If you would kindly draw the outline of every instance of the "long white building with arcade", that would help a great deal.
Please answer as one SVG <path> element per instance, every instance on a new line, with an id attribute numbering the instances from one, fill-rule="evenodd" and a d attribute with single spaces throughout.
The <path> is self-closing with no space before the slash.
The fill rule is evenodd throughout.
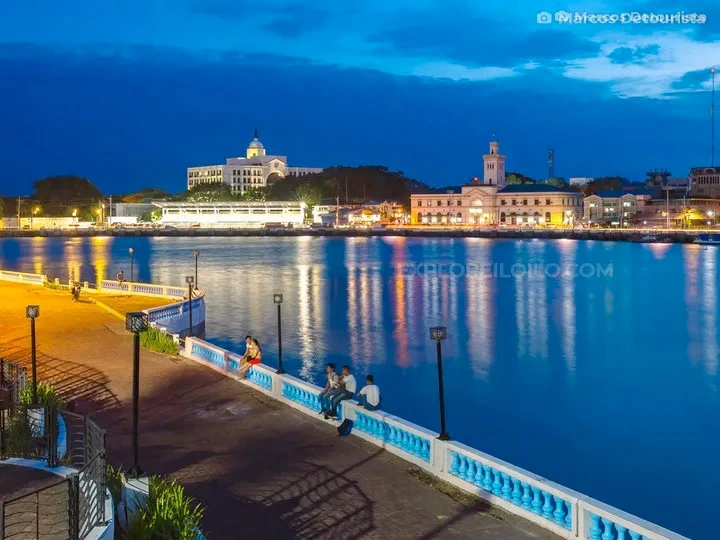
<path id="1" fill-rule="evenodd" d="M 219 228 L 232 227 L 263 227 L 270 224 L 298 227 L 303 226 L 306 210 L 306 204 L 302 202 L 292 202 L 277 201 L 273 202 L 225 202 L 203 203 L 177 202 L 152 202 L 162 213 L 158 224 L 183 227 L 215 227 Z"/>

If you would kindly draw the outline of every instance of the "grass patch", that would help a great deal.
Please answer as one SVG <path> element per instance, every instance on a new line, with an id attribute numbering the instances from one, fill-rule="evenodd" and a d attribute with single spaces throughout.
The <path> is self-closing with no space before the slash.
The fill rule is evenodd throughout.
<path id="1" fill-rule="evenodd" d="M 57 284 L 53 282 L 45 281 L 43 284 L 45 288 L 47 288 L 53 290 L 57 290 L 66 291 L 69 289 L 68 285 Z"/>
<path id="2" fill-rule="evenodd" d="M 140 334 L 140 343 L 143 348 L 164 354 L 177 355 L 179 352 L 179 347 L 173 340 L 172 336 L 156 328 L 149 328 Z"/>

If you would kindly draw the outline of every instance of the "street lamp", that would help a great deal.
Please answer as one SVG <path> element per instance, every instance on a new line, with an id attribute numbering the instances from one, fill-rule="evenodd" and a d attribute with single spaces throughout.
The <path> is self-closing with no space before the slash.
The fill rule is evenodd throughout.
<path id="1" fill-rule="evenodd" d="M 37 305 L 28 305 L 26 308 L 26 317 L 30 319 L 31 331 L 31 354 L 32 376 L 32 403 L 37 405 L 37 372 L 36 349 L 36 343 L 35 320 L 40 315 L 40 307 Z"/>
<path id="2" fill-rule="evenodd" d="M 446 430 L 445 417 L 444 388 L 442 365 L 442 358 L 441 341 L 447 339 L 447 329 L 444 327 L 434 327 L 430 329 L 430 338 L 436 342 L 439 390 L 441 432 L 438 439 L 445 441 L 450 440 L 450 437 Z"/>
<path id="3" fill-rule="evenodd" d="M 199 289 L 197 285 L 198 281 L 198 259 L 200 252 L 196 250 L 193 253 L 193 254 L 195 258 L 195 274 L 194 278 L 195 284 L 195 290 Z"/>
<path id="4" fill-rule="evenodd" d="M 277 322 L 278 344 L 278 368 L 276 372 L 278 374 L 284 374 L 285 370 L 283 369 L 282 356 L 282 350 L 281 327 L 281 306 L 283 299 L 283 295 L 278 293 L 273 295 L 273 301 L 277 306 Z"/>
<path id="5" fill-rule="evenodd" d="M 711 210 L 707 212 L 707 214 L 710 218 L 712 222 L 712 223 L 714 227 L 714 220 L 715 212 Z M 710 224 L 709 222 L 708 224 Z"/>
<path id="6" fill-rule="evenodd" d="M 189 312 L 188 310 L 189 316 L 189 326 L 188 333 L 189 337 L 193 337 L 193 325 L 192 308 L 193 286 L 194 280 L 193 276 L 186 276 L 186 282 L 188 285 L 188 296 Z"/>
<path id="7" fill-rule="evenodd" d="M 133 420 L 132 439 L 133 463 L 129 472 L 131 477 L 139 477 L 142 473 L 138 461 L 138 449 L 139 385 L 139 367 L 140 345 L 140 333 L 148 329 L 148 315 L 142 312 L 131 312 L 126 314 L 126 330 L 133 333 Z"/>
<path id="8" fill-rule="evenodd" d="M 130 247 L 128 251 L 130 255 L 130 265 L 131 263 L 130 270 L 130 283 L 134 283 L 134 248 Z"/>
<path id="9" fill-rule="evenodd" d="M 30 224 L 31 230 L 33 227 L 33 219 L 35 215 L 39 212 L 40 208 L 39 207 L 35 207 L 32 209 L 31 216 Z"/>

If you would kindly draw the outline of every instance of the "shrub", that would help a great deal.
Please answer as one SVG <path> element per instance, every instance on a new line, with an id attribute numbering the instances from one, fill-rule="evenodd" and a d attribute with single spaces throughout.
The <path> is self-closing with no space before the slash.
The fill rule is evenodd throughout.
<path id="1" fill-rule="evenodd" d="M 135 515 L 129 525 L 126 536 L 128 540 L 162 539 L 175 540 L 196 540 L 200 531 L 199 527 L 204 511 L 202 506 L 184 493 L 184 488 L 175 481 L 168 481 L 156 475 L 149 478 L 149 493 L 144 506 Z"/>
<path id="2" fill-rule="evenodd" d="M 6 457 L 30 457 L 30 443 L 32 436 L 32 430 L 26 409 L 18 409 L 10 418 L 4 436 L 4 453 Z"/>
<path id="3" fill-rule="evenodd" d="M 37 382 L 37 397 L 38 405 L 51 406 L 58 406 L 62 404 L 62 401 L 58 395 L 53 385 L 43 381 Z M 20 400 L 21 404 L 26 406 L 33 405 L 33 393 L 32 384 L 30 381 L 22 390 L 20 394 Z"/>
<path id="4" fill-rule="evenodd" d="M 176 355 L 179 351 L 178 345 L 174 341 L 171 335 L 168 334 L 159 329 L 150 327 L 145 331 L 140 334 L 140 342 L 142 347 L 151 350 L 161 353 Z"/>

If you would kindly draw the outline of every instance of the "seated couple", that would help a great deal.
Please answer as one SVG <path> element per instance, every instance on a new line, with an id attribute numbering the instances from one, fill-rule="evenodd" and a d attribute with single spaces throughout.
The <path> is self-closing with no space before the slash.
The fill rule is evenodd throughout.
<path id="1" fill-rule="evenodd" d="M 245 337 L 246 349 L 245 353 L 241 359 L 241 363 L 238 372 L 241 377 L 245 377 L 248 370 L 254 365 L 260 364 L 262 361 L 262 351 L 257 339 L 255 339 L 248 335 Z"/>
<path id="2" fill-rule="evenodd" d="M 332 418 L 337 418 L 337 408 L 340 401 L 355 398 L 357 387 L 357 382 L 348 365 L 344 366 L 341 375 L 336 374 L 333 362 L 326 365 L 327 381 L 326 386 L 319 395 L 321 406 L 320 414 L 325 414 L 325 419 Z M 357 399 L 360 406 L 372 411 L 380 409 L 380 390 L 374 383 L 373 375 L 368 375 L 366 379 L 367 383 L 357 394 Z"/>

